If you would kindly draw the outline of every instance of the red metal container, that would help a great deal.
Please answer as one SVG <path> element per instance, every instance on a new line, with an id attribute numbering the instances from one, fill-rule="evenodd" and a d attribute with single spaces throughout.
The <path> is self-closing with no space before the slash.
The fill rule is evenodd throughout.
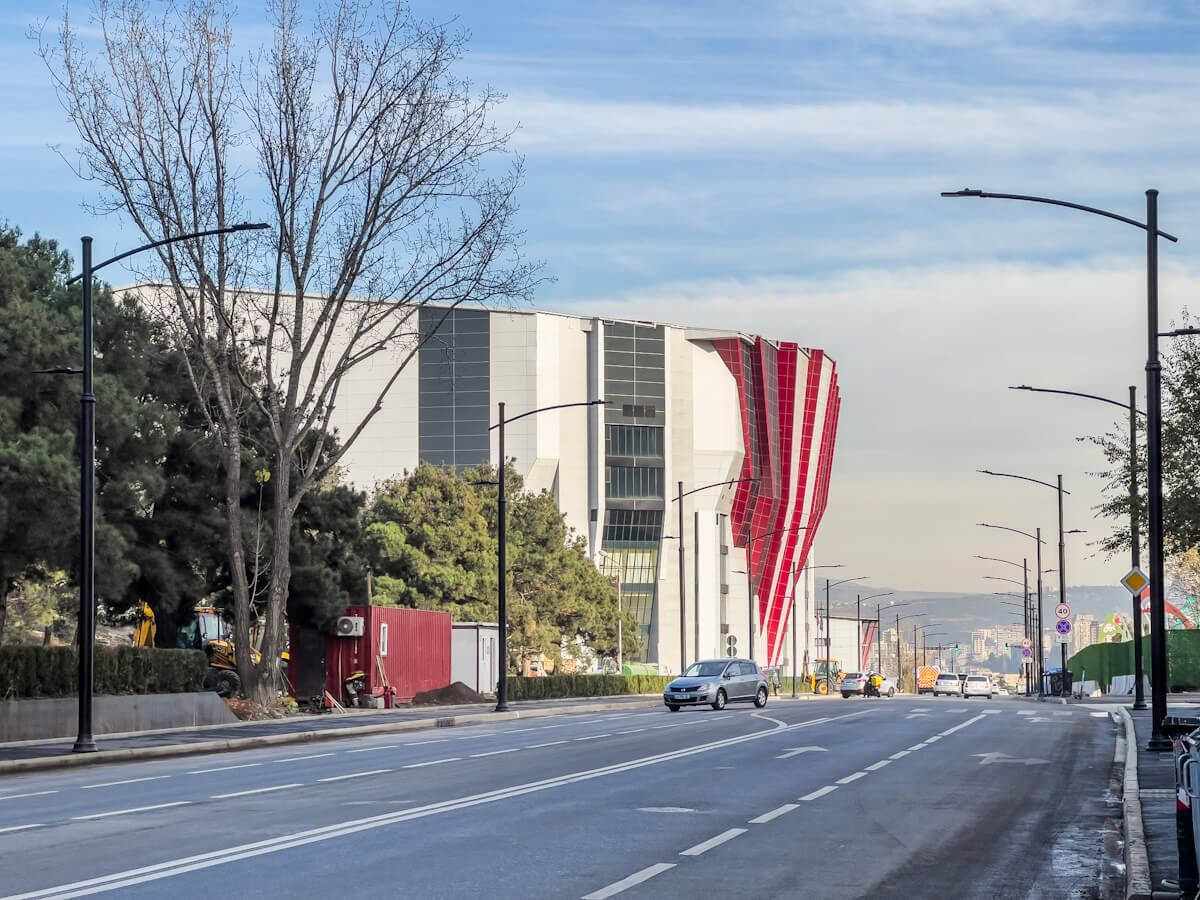
<path id="1" fill-rule="evenodd" d="M 451 615 L 443 612 L 372 606 L 350 606 L 344 615 L 363 618 L 363 635 L 359 637 L 329 636 L 326 646 L 326 683 L 329 693 L 340 700 L 345 698 L 344 681 L 355 671 L 365 672 L 365 689 L 368 694 L 380 694 L 385 691 L 385 680 L 394 691 L 396 702 L 408 702 L 419 692 L 445 687 L 450 683 L 451 649 Z"/>

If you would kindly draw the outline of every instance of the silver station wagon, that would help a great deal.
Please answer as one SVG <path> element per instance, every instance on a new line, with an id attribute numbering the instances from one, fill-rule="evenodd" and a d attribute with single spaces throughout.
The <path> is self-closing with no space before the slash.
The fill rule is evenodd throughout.
<path id="1" fill-rule="evenodd" d="M 672 712 L 677 711 L 683 706 L 708 705 L 717 710 L 723 709 L 729 701 L 752 701 L 759 709 L 767 705 L 768 687 L 765 677 L 755 662 L 737 658 L 699 661 L 688 667 L 682 675 L 668 684 L 664 691 L 664 703 Z"/>

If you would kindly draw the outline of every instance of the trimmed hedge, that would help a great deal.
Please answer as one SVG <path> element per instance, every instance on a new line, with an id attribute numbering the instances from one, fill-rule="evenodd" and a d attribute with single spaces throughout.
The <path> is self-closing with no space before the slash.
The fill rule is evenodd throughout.
<path id="1" fill-rule="evenodd" d="M 516 676 L 510 675 L 507 679 L 508 700 L 531 700 L 557 698 L 605 696 L 629 694 L 658 694 L 675 676 L 648 675 L 559 675 L 535 677 Z"/>
<path id="2" fill-rule="evenodd" d="M 94 650 L 94 691 L 96 695 L 194 692 L 203 690 L 208 661 L 205 652 L 192 650 L 97 646 Z M 50 698 L 76 696 L 78 683 L 78 657 L 75 647 L 50 647 L 27 645 L 0 645 L 0 699 Z"/>
<path id="3" fill-rule="evenodd" d="M 1134 674 L 1133 641 L 1128 642 L 1093 644 L 1068 659 L 1068 666 L 1077 684 L 1085 672 L 1088 680 L 1098 682 L 1107 692 L 1114 676 Z M 1173 629 L 1166 631 L 1168 691 L 1192 689 L 1200 684 L 1200 630 Z M 1150 675 L 1150 640 L 1147 636 L 1142 638 L 1144 672 Z M 1052 668 L 1057 666 L 1056 652 L 1049 663 Z"/>
<path id="4" fill-rule="evenodd" d="M 508 700 L 533 700 L 559 698 L 625 695 L 645 695 L 662 694 L 663 688 L 677 676 L 652 675 L 559 675 L 532 677 L 508 675 L 507 680 Z M 779 695 L 790 696 L 792 691 L 791 677 L 783 677 Z M 810 684 L 802 679 L 798 688 L 798 693 L 810 693 Z"/>

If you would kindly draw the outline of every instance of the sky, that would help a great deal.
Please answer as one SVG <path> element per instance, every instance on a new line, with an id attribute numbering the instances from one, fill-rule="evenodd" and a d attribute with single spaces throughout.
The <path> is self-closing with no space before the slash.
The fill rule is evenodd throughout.
<path id="1" fill-rule="evenodd" d="M 978 522 L 1044 532 L 1043 568 L 1055 568 L 1056 492 L 1034 484 L 976 474 L 981 468 L 1065 483 L 1065 528 L 1087 531 L 1066 537 L 1068 584 L 1113 585 L 1129 569 L 1128 556 L 1108 558 L 1094 545 L 1112 526 L 1096 516 L 1104 459 L 1082 436 L 1126 427 L 1119 411 L 1094 401 L 1006 390 L 1017 383 L 1094 393 L 1125 402 L 1132 383 L 1143 405 L 1147 348 L 1145 238 L 1139 229 L 1080 212 L 1013 201 L 941 198 L 938 192 L 963 188 L 1054 197 L 1144 220 L 1147 188 L 1159 189 L 1160 228 L 1181 238 L 1160 248 L 1160 323 L 1178 322 L 1200 288 L 1200 115 L 1200 11 L 1191 4 L 1113 0 L 811 0 L 791 2 L 571 2 L 417 0 L 417 15 L 444 20 L 452 15 L 472 34 L 458 73 L 508 94 L 496 115 L 526 165 L 520 219 L 528 252 L 555 278 L 537 291 L 536 308 L 737 329 L 824 350 L 837 361 L 842 403 L 829 504 L 817 537 L 814 563 L 839 563 L 871 576 L 864 586 L 931 592 L 987 592 L 1008 567 L 973 557 L 1032 558 L 1034 541 Z M 28 29 L 61 16 L 60 4 L 23 1 L 0 10 L 0 220 L 55 239 L 76 253 L 82 233 L 95 237 L 97 260 L 127 249 L 139 236 L 116 216 L 88 212 L 96 190 L 72 172 L 76 136 L 60 109 Z M 249 41 L 262 24 L 261 0 L 245 0 L 237 13 Z"/>

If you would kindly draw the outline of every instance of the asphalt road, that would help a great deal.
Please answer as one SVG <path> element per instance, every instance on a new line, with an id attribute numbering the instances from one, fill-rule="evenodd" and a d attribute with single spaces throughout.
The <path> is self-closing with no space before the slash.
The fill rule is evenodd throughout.
<path id="1" fill-rule="evenodd" d="M 1113 792 L 1115 724 L 1104 709 L 1018 701 L 896 698 L 729 707 L 725 712 L 653 709 L 566 716 L 59 772 L 0 778 L 0 888 L 11 897 L 72 897 L 107 892 L 123 897 L 313 897 L 529 898 L 864 897 L 1100 898 L 1119 895 L 1119 804 Z"/>

